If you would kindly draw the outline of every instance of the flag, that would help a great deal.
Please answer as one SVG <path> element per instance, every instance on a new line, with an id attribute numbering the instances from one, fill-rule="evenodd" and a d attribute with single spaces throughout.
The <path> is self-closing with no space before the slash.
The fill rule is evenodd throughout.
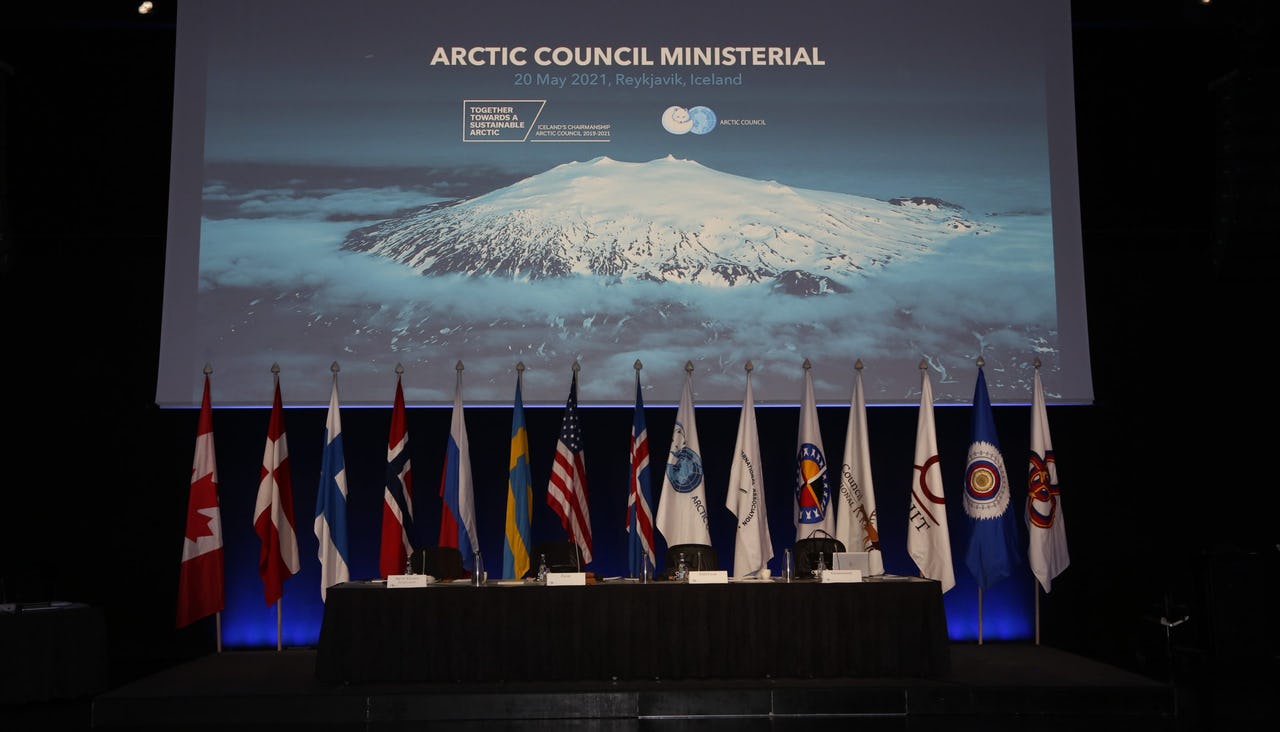
<path id="1" fill-rule="evenodd" d="M 511 435 L 502 578 L 517 579 L 524 577 L 530 568 L 532 484 L 528 439 L 522 400 L 521 378 L 517 377 L 514 402 Z"/>
<path id="2" fill-rule="evenodd" d="M 748 371 L 745 397 L 741 413 L 726 497 L 726 506 L 737 519 L 733 577 L 758 577 L 773 557 L 772 544 L 768 526 L 762 467 L 750 371 Z"/>
<path id="3" fill-rule="evenodd" d="M 1064 519 L 1056 471 L 1056 461 L 1053 449 L 1039 369 L 1035 372 L 1030 441 L 1030 462 L 1027 510 L 1027 522 L 1030 538 L 1028 552 L 1031 570 L 1046 593 L 1050 592 L 1052 580 L 1068 567 L 1070 562 L 1065 531 Z"/>
<path id="4" fill-rule="evenodd" d="M 649 449 L 644 408 L 638 370 L 636 376 L 636 396 L 629 450 L 630 456 L 629 486 L 627 512 L 628 551 L 630 576 L 639 577 L 645 562 L 652 568 L 656 566 L 649 466 Z"/>
<path id="5" fill-rule="evenodd" d="M 321 569 L 320 590 L 322 601 L 326 600 L 328 587 L 349 581 L 349 553 L 347 514 L 347 487 L 337 381 L 337 366 L 335 362 L 330 401 L 327 416 L 314 523 L 314 532 L 318 540 L 318 557 Z"/>
<path id="6" fill-rule="evenodd" d="M 1005 463 L 1001 453 L 984 373 L 980 365 L 974 393 L 970 444 L 968 448 L 963 503 L 970 530 L 969 541 L 966 552 L 966 565 L 981 589 L 986 589 L 1009 576 L 1016 551 L 1010 510 L 1010 491 Z"/>
<path id="7" fill-rule="evenodd" d="M 710 545 L 703 465 L 697 434 L 692 393 L 692 369 L 689 368 L 678 409 L 658 508 L 657 527 L 669 546 L 688 543 Z"/>
<path id="8" fill-rule="evenodd" d="M 592 538 L 589 513 L 587 481 L 577 400 L 577 372 L 576 365 L 564 413 L 547 493 L 547 502 L 559 517 L 566 534 L 581 550 L 584 562 L 592 562 Z"/>
<path id="9" fill-rule="evenodd" d="M 478 547 L 478 542 L 474 506 L 474 491 L 462 397 L 460 364 L 455 392 L 450 433 L 447 446 L 440 491 L 443 502 L 440 531 L 438 545 L 459 548 L 464 566 L 474 567 L 473 557 Z"/>
<path id="10" fill-rule="evenodd" d="M 254 527 L 261 543 L 259 558 L 259 571 L 264 584 L 266 605 L 273 605 L 283 596 L 283 581 L 300 570 L 296 533 L 294 529 L 293 505 L 289 459 L 278 374 L 276 374 L 274 397 L 255 507 Z"/>
<path id="11" fill-rule="evenodd" d="M 863 551 L 869 554 L 869 575 L 876 576 L 885 573 L 878 529 L 878 519 L 871 472 L 867 417 L 860 366 L 856 374 L 845 439 L 838 501 L 834 509 L 836 525 L 835 537 L 850 551 Z"/>
<path id="12" fill-rule="evenodd" d="M 922 392 L 918 418 L 911 491 L 907 545 L 909 554 L 923 576 L 940 582 L 944 593 L 955 586 L 943 484 L 935 432 L 932 389 L 927 370 L 922 369 Z"/>
<path id="13" fill-rule="evenodd" d="M 223 547 L 212 419 L 209 376 L 206 372 L 190 482 L 185 534 L 181 558 L 177 612 L 177 627 L 181 628 L 224 609 L 224 580 Z"/>
<path id="14" fill-rule="evenodd" d="M 389 433 L 379 563 L 380 574 L 384 577 L 404 572 L 408 558 L 413 550 L 412 540 L 413 504 L 412 477 L 408 443 L 407 421 L 401 379 L 397 375 L 397 380 Z"/>
<path id="15" fill-rule="evenodd" d="M 825 454 L 821 438 L 809 364 L 806 359 L 805 364 L 805 385 L 801 409 L 796 456 L 796 479 L 793 515 L 796 531 L 796 540 L 817 536 L 833 537 L 836 528 L 833 513 L 830 509 L 831 493 Z"/>

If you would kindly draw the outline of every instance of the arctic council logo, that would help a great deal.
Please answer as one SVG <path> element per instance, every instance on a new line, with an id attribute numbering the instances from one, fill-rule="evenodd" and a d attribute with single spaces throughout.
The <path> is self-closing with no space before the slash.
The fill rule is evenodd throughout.
<path id="1" fill-rule="evenodd" d="M 697 135 L 704 135 L 709 133 L 716 127 L 717 118 L 713 110 L 705 106 L 695 106 L 690 108 L 674 105 L 667 108 L 661 116 L 661 124 L 666 131 L 672 134 L 683 135 L 691 132 Z"/>

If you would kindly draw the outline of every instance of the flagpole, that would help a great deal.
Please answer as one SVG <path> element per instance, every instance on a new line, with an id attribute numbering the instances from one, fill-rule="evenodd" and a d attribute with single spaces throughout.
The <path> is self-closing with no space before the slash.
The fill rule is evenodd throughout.
<path id="1" fill-rule="evenodd" d="M 1034 576 L 1032 580 L 1033 585 L 1034 603 L 1034 621 L 1035 645 L 1040 645 L 1040 596 L 1038 582 Z"/>
<path id="2" fill-rule="evenodd" d="M 983 645 L 983 589 L 979 586 L 978 591 L 978 645 Z"/>
<path id="3" fill-rule="evenodd" d="M 277 651 L 282 651 L 282 598 L 276 602 L 277 610 Z"/>
<path id="4" fill-rule="evenodd" d="M 1033 572 L 1032 578 L 1034 599 L 1034 625 L 1035 645 L 1040 646 L 1040 600 L 1039 583 Z M 1034 362 L 1035 373 L 1038 373 L 1042 363 L 1039 357 L 1035 357 Z M 1026 509 L 1026 517 L 1030 517 L 1030 503 L 1031 497 L 1028 495 L 1028 505 Z M 1034 416 L 1035 408 L 1033 404 L 1033 418 Z"/>
<path id="5" fill-rule="evenodd" d="M 221 610 L 215 614 L 216 640 L 216 652 L 220 654 L 222 651 L 222 637 L 221 614 Z"/>
<path id="6" fill-rule="evenodd" d="M 636 502 L 631 508 L 629 514 L 628 530 L 633 534 L 627 538 L 629 542 L 638 542 L 641 547 L 640 578 L 646 578 L 652 575 L 648 568 L 649 557 L 639 536 L 640 527 L 637 515 L 640 509 L 640 495 L 635 495 Z M 638 390 L 640 381 L 640 372 L 643 367 L 641 360 L 637 358 L 633 365 Z M 639 490 L 633 485 L 628 485 L 628 492 Z M 630 571 L 634 574 L 636 569 L 635 565 L 631 561 Z M 635 476 L 632 482 L 639 482 L 639 477 Z M 635 473 L 634 462 L 631 469 Z M 636 449 L 633 442 L 632 450 Z M 633 434 L 633 440 L 638 436 Z"/>

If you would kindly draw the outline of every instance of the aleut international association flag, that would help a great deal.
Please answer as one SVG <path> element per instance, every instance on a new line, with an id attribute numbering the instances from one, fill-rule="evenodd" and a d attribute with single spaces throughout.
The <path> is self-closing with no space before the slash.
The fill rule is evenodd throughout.
<path id="1" fill-rule="evenodd" d="M 908 552 L 923 577 L 940 581 L 944 593 L 955 587 L 955 580 L 942 477 L 936 439 L 931 382 L 927 370 L 922 368 L 922 390 L 918 419 L 911 488 L 907 535 Z"/>
<path id="2" fill-rule="evenodd" d="M 748 362 L 747 383 L 730 472 L 725 505 L 737 519 L 733 573 L 733 577 L 759 577 L 773 556 L 772 543 L 769 531 L 761 460 L 750 368 Z"/>
<path id="3" fill-rule="evenodd" d="M 871 471 L 866 406 L 862 382 L 861 363 L 859 360 L 851 400 L 837 500 L 833 508 L 836 519 L 835 537 L 849 550 L 869 553 L 870 576 L 884 574 L 883 556 L 880 544 L 877 512 Z"/>
<path id="4" fill-rule="evenodd" d="M 223 541 L 220 514 L 210 392 L 210 378 L 206 370 L 190 483 L 186 526 L 181 557 L 177 611 L 177 627 L 181 628 L 224 609 L 224 582 Z"/>
<path id="5" fill-rule="evenodd" d="M 692 362 L 686 365 L 686 378 L 676 417 L 657 513 L 657 527 L 669 546 L 690 543 L 710 545 L 703 465 L 695 419 L 692 380 Z"/>

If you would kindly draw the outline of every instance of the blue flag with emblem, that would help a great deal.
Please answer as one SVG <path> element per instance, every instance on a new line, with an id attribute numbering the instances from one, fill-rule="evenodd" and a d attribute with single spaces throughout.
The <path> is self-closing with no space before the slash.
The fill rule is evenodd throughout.
<path id="1" fill-rule="evenodd" d="M 987 589 L 1010 575 L 1015 553 L 1009 482 L 1004 460 L 1001 453 L 984 373 L 979 365 L 971 422 L 971 436 L 965 473 L 963 505 L 968 521 L 970 533 L 965 562 L 981 589 Z"/>

